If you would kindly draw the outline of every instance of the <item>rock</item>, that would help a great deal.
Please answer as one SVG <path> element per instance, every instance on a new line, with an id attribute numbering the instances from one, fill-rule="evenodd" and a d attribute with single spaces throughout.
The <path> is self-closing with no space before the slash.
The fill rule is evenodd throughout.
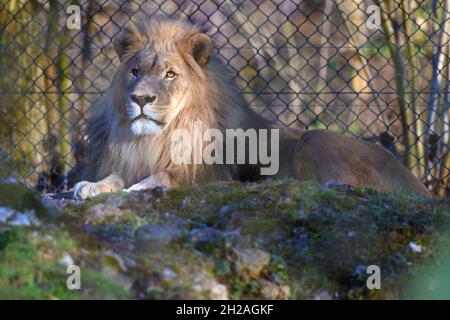
<path id="1" fill-rule="evenodd" d="M 314 293 L 313 299 L 316 300 L 331 300 L 333 297 L 331 293 L 327 291 L 322 291 L 315 294 Z"/>
<path id="2" fill-rule="evenodd" d="M 229 300 L 228 292 L 227 288 L 221 284 L 215 279 L 209 276 L 207 276 L 203 273 L 200 273 L 195 279 L 192 289 L 194 293 L 194 300 L 196 295 L 199 299 L 220 300 Z"/>
<path id="3" fill-rule="evenodd" d="M 169 225 L 155 225 L 149 224 L 141 227 L 135 232 L 136 244 L 141 248 L 145 248 L 151 251 L 158 251 L 172 242 L 177 241 L 181 239 L 183 234 L 179 229 Z"/>
<path id="4" fill-rule="evenodd" d="M 40 224 L 40 221 L 36 218 L 34 210 L 27 210 L 23 212 L 20 212 L 7 207 L 0 207 L 0 223 L 12 226 L 26 226 L 24 227 L 32 226 L 36 226 Z"/>
<path id="5" fill-rule="evenodd" d="M 226 206 L 222 206 L 219 210 L 219 216 L 221 216 L 221 217 L 225 215 L 233 210 L 233 206 L 231 205 L 224 205 Z"/>
<path id="6" fill-rule="evenodd" d="M 450 224 L 450 199 L 425 199 L 405 194 L 369 192 L 363 189 L 347 190 L 335 185 L 325 189 L 317 184 L 287 180 L 269 180 L 256 183 L 225 183 L 169 189 L 163 192 L 145 191 L 134 194 L 109 194 L 79 203 L 67 201 L 58 206 L 63 214 L 46 220 L 32 200 L 37 196 L 23 186 L 0 176 L 0 269 L 9 271 L 0 273 L 0 298 L 75 299 L 336 299 L 396 299 L 409 295 L 406 289 L 411 278 L 431 259 L 441 263 L 437 245 L 448 238 L 448 228 L 442 227 Z M 73 263 L 81 267 L 83 290 L 71 292 L 53 284 L 63 283 L 67 276 L 65 266 Z M 366 290 L 366 265 L 379 263 L 382 273 L 382 290 Z M 423 286 L 424 296 L 434 289 L 429 286 L 432 280 L 445 287 L 446 271 L 444 267 L 441 278 L 431 279 L 433 272 L 424 273 Z M 37 225 L 33 224 L 33 212 L 39 220 Z"/>
<path id="7" fill-rule="evenodd" d="M 187 265 L 185 269 L 176 272 L 171 268 L 165 268 L 160 272 L 158 278 L 149 278 L 145 287 L 143 298 L 149 296 L 144 294 L 146 293 L 150 293 L 150 297 L 164 297 L 164 299 L 180 299 L 180 298 L 192 300 L 206 299 L 211 300 L 229 300 L 229 294 L 226 286 L 222 284 L 215 278 L 197 265 L 194 270 L 190 268 L 192 267 Z"/>
<path id="8" fill-rule="evenodd" d="M 12 208 L 4 207 L 0 207 L 0 223 L 5 223 L 15 214 L 15 210 L 10 209 Z"/>
<path id="9" fill-rule="evenodd" d="M 166 283 L 170 283 L 175 281 L 177 280 L 177 276 L 175 272 L 171 269 L 169 268 L 165 268 L 161 274 L 161 280 Z"/>
<path id="10" fill-rule="evenodd" d="M 288 299 L 290 295 L 290 290 L 289 286 L 285 285 L 279 285 L 273 282 L 262 279 L 260 283 L 261 287 L 260 292 L 262 296 L 262 299 L 274 300 L 277 299 Z"/>
<path id="11" fill-rule="evenodd" d="M 196 228 L 192 229 L 189 235 L 189 240 L 194 243 L 202 245 L 206 244 L 210 242 L 216 242 L 223 238 L 224 237 L 223 233 L 218 230 L 214 228 L 209 227 L 206 227 L 202 228 Z"/>
<path id="12" fill-rule="evenodd" d="M 15 216 L 9 222 L 10 225 L 19 226 L 36 226 L 40 224 L 39 220 L 35 217 L 35 215 L 34 210 L 29 210 L 27 211 L 22 213 L 20 212 L 16 212 Z"/>
<path id="13" fill-rule="evenodd" d="M 165 225 L 166 224 L 172 226 L 176 228 L 189 228 L 195 226 L 202 226 L 203 224 L 196 222 L 193 221 L 188 219 L 182 218 L 170 212 L 166 212 L 162 215 L 164 219 L 163 221 Z"/>
<path id="14" fill-rule="evenodd" d="M 115 220 L 123 214 L 123 211 L 115 207 L 113 207 L 103 204 L 97 204 L 90 208 L 87 212 L 87 216 L 85 220 L 86 225 L 87 224 L 95 224 L 102 223 Z"/>
<path id="15" fill-rule="evenodd" d="M 230 221 L 230 217 L 235 211 L 235 209 L 233 205 L 224 205 L 219 209 L 218 216 L 217 225 L 216 223 L 215 227 L 220 227 L 222 228 L 227 225 Z"/>
<path id="16" fill-rule="evenodd" d="M 72 265 L 74 265 L 74 261 L 72 257 L 69 253 L 65 252 L 64 252 L 63 256 L 59 261 L 59 263 L 67 268 L 68 267 Z"/>
<path id="17" fill-rule="evenodd" d="M 18 213 L 33 212 L 33 215 L 36 215 L 40 217 L 40 213 L 41 214 L 47 213 L 47 209 L 43 206 L 42 201 L 35 193 L 30 190 L 22 183 L 17 183 L 16 179 L 9 177 L 3 178 L 5 179 L 0 179 L 0 207 L 4 208 L 3 211 L 7 208 L 14 210 Z M 19 217 L 17 219 L 23 219 Z M 1 169 L 1 162 L 0 167 Z M 1 171 L 0 176 L 1 178 Z"/>
<path id="18" fill-rule="evenodd" d="M 120 209 L 121 205 L 125 202 L 124 198 L 110 196 L 104 203 L 100 203 L 88 208 L 84 220 L 86 224 L 112 223 L 119 220 L 122 216 L 130 212 L 129 210 L 124 210 Z"/>
<path id="19" fill-rule="evenodd" d="M 290 287 L 287 285 L 283 285 L 279 286 L 280 291 L 279 292 L 279 299 L 288 299 L 290 297 L 291 293 Z"/>
<path id="20" fill-rule="evenodd" d="M 413 242 L 410 242 L 408 245 L 408 246 L 413 252 L 417 253 L 421 253 L 422 251 L 422 246 L 417 244 Z"/>
<path id="21" fill-rule="evenodd" d="M 234 271 L 238 274 L 242 275 L 246 279 L 255 279 L 259 277 L 263 269 L 269 264 L 271 259 L 270 254 L 265 251 L 258 249 L 233 249 L 234 259 Z"/>

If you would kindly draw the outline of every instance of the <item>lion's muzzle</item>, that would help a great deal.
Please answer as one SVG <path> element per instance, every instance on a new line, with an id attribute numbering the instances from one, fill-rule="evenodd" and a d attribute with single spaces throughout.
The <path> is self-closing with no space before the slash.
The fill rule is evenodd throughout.
<path id="1" fill-rule="evenodd" d="M 153 134 L 159 132 L 161 128 L 165 126 L 166 122 L 164 121 L 166 113 L 155 109 L 154 103 L 157 101 L 156 95 L 140 96 L 134 95 L 130 95 L 130 100 L 127 106 L 127 110 L 128 116 L 131 122 L 131 129 L 134 134 L 139 135 L 144 135 Z"/>
<path id="2" fill-rule="evenodd" d="M 137 103 L 142 110 L 146 104 L 150 104 L 155 102 L 157 98 L 157 95 L 144 95 L 140 96 L 136 95 L 131 95 L 130 98 L 133 102 Z"/>
<path id="3" fill-rule="evenodd" d="M 133 119 L 131 121 L 133 122 L 141 119 L 148 120 L 155 122 L 157 124 L 162 126 L 166 124 L 165 123 L 161 121 L 155 119 L 143 113 L 141 113 L 141 114 L 137 116 Z"/>

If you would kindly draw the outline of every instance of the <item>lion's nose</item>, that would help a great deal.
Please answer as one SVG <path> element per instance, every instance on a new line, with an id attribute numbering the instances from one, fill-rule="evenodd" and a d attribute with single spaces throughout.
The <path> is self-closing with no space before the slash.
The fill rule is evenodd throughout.
<path id="1" fill-rule="evenodd" d="M 131 95 L 130 97 L 132 101 L 138 104 L 141 108 L 145 106 L 147 103 L 151 103 L 155 101 L 157 97 L 156 95 L 151 96 L 149 95 L 144 95 L 140 96 L 136 95 Z"/>

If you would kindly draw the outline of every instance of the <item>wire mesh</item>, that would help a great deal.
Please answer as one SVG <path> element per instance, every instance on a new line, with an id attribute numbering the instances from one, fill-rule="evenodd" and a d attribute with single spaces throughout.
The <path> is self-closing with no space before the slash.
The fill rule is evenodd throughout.
<path id="1" fill-rule="evenodd" d="M 155 14 L 186 18 L 205 27 L 214 40 L 216 52 L 234 74 L 242 93 L 256 111 L 287 126 L 303 128 L 326 128 L 382 144 L 404 162 L 431 190 L 440 195 L 448 194 L 450 161 L 449 150 L 449 55 L 450 9 L 449 0 L 436 1 L 286 0 L 254 0 L 246 1 L 194 0 L 112 1 L 92 0 L 70 1 L 34 0 L 1 0 L 0 9 L 0 126 L 2 157 L 12 159 L 20 176 L 31 186 L 42 192 L 61 190 L 67 187 L 77 174 L 72 169 L 83 154 L 83 132 L 90 104 L 104 94 L 119 62 L 111 41 L 130 20 L 150 19 Z M 70 29 L 66 21 L 76 13 L 68 10 L 71 5 L 79 9 L 80 28 Z"/>

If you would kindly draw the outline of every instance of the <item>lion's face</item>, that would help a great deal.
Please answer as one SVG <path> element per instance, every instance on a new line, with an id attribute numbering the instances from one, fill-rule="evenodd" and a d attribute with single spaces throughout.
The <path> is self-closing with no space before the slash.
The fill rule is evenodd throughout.
<path id="1" fill-rule="evenodd" d="M 195 69 L 201 69 L 207 62 L 212 46 L 211 40 L 203 33 L 178 34 L 174 35 L 173 27 L 169 22 L 167 26 L 161 25 L 155 26 L 145 29 L 132 28 L 125 31 L 119 43 L 118 53 L 122 61 L 122 67 L 120 73 L 122 88 L 127 88 L 121 92 L 124 110 L 122 114 L 126 115 L 132 133 L 138 136 L 156 134 L 163 130 L 176 117 L 185 101 L 183 101 L 192 91 L 193 83 L 199 82 L 193 79 Z"/>
<path id="2" fill-rule="evenodd" d="M 189 84 L 186 75 L 187 70 L 179 56 L 174 52 L 154 54 L 144 50 L 129 64 L 128 73 L 128 80 L 125 101 L 126 114 L 128 115 L 131 125 L 131 131 L 137 135 L 146 135 L 158 133 L 168 124 L 179 111 L 177 107 L 183 98 L 183 94 L 188 90 Z"/>

